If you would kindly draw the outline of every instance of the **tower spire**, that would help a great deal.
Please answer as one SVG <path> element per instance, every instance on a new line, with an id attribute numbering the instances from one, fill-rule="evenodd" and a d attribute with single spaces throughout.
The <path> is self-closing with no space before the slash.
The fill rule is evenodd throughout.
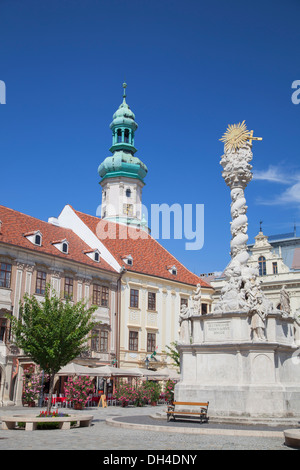
<path id="1" fill-rule="evenodd" d="M 123 101 L 125 104 L 126 100 L 126 89 L 127 85 L 125 81 L 124 80 L 123 87 Z"/>

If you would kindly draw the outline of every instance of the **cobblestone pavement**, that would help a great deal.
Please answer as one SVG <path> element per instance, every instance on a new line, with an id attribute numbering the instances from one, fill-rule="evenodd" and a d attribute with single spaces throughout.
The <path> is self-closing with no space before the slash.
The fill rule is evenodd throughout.
<path id="1" fill-rule="evenodd" d="M 274 429 L 273 437 L 265 436 L 264 429 L 273 430 L 269 427 L 249 427 L 257 430 L 257 435 L 251 436 L 241 435 L 240 430 L 249 428 L 241 426 L 236 426 L 236 435 L 227 435 L 222 433 L 223 429 L 227 431 L 235 427 L 227 425 L 215 425 L 209 423 L 205 428 L 214 434 L 186 434 L 182 428 L 189 426 L 178 422 L 168 425 L 177 428 L 175 433 L 170 432 L 165 420 L 148 418 L 154 413 L 154 408 L 149 406 L 138 408 L 132 407 L 124 408 L 112 406 L 107 408 L 89 408 L 83 411 L 72 412 L 80 414 L 92 414 L 94 418 L 91 426 L 87 428 L 75 428 L 68 430 L 41 430 L 32 432 L 21 430 L 0 430 L 0 450 L 98 450 L 115 452 L 140 450 L 153 451 L 167 451 L 234 450 L 293 450 L 284 445 L 284 437 L 281 429 Z M 0 409 L 0 416 L 15 414 L 38 414 L 40 408 L 4 407 Z M 154 426 L 163 425 L 163 433 L 143 427 L 143 423 L 149 425 L 152 421 Z M 126 422 L 142 426 L 130 429 L 118 425 Z M 110 425 L 105 421 L 110 418 L 118 423 L 117 427 Z M 155 411 L 162 411 L 166 408 L 162 405 L 155 408 Z M 178 432 L 181 426 L 182 431 Z M 196 422 L 191 426 L 196 426 Z"/>

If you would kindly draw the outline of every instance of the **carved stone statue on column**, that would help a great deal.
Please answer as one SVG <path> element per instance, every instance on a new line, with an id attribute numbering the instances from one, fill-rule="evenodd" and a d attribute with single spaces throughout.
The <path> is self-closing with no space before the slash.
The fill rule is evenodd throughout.
<path id="1" fill-rule="evenodd" d="M 187 305 L 182 305 L 181 308 L 179 318 L 180 331 L 179 335 L 179 339 L 178 343 L 181 344 L 189 344 L 190 342 L 191 331 L 190 330 L 190 322 L 191 312 Z"/>
<path id="2" fill-rule="evenodd" d="M 196 291 L 195 289 L 194 294 L 192 298 L 193 304 L 194 315 L 200 315 L 201 313 L 201 285 L 199 284 L 197 284 Z"/>
<path id="3" fill-rule="evenodd" d="M 251 320 L 251 325 L 252 335 L 253 341 L 262 341 L 266 340 L 265 333 L 265 321 L 268 313 L 265 307 L 264 300 L 262 294 L 257 294 L 250 310 Z"/>
<path id="4" fill-rule="evenodd" d="M 288 315 L 290 315 L 291 311 L 290 306 L 290 298 L 289 294 L 286 289 L 286 285 L 283 285 L 280 292 L 280 307 L 282 312 Z"/>

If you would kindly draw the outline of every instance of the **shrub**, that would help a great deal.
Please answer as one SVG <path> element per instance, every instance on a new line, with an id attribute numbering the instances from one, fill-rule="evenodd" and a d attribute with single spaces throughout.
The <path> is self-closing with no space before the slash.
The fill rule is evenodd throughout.
<path id="1" fill-rule="evenodd" d="M 43 387 L 43 372 L 35 372 L 35 367 L 33 364 L 23 375 L 23 398 L 26 403 L 33 402 L 39 398 Z"/>
<path id="2" fill-rule="evenodd" d="M 152 404 L 153 403 L 158 401 L 161 393 L 161 387 L 159 383 L 158 382 L 148 381 L 144 384 L 146 391 L 147 389 L 149 400 Z"/>
<path id="3" fill-rule="evenodd" d="M 148 390 L 145 389 L 144 384 L 137 385 L 135 388 L 125 383 L 120 383 L 116 387 L 113 398 L 119 401 L 121 405 L 126 406 L 130 401 L 136 406 L 142 406 L 147 403 L 148 403 L 149 399 L 149 395 Z"/>
<path id="4" fill-rule="evenodd" d="M 74 404 L 78 404 L 84 406 L 88 399 L 89 394 L 93 392 L 94 387 L 92 381 L 88 376 L 82 376 L 78 377 L 69 377 L 67 382 L 64 387 L 65 395 L 68 401 L 72 401 Z"/>
<path id="5" fill-rule="evenodd" d="M 172 381 L 173 380 L 169 380 L 166 382 L 165 389 L 165 397 L 166 401 L 170 403 L 171 402 L 174 400 L 174 389 L 176 382 Z"/>

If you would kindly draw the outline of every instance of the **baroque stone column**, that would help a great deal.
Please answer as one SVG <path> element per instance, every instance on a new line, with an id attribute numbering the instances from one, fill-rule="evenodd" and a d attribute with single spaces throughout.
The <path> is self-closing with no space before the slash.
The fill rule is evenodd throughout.
<path id="1" fill-rule="evenodd" d="M 221 158 L 220 164 L 222 165 L 223 169 L 222 175 L 227 185 L 231 191 L 231 235 L 232 235 L 230 247 L 231 260 L 225 271 L 226 283 L 222 290 L 220 300 L 215 306 L 214 311 L 248 311 L 248 306 L 244 288 L 247 280 L 257 274 L 257 268 L 250 268 L 247 264 L 249 256 L 247 249 L 248 234 L 247 236 L 248 219 L 246 214 L 247 208 L 245 196 L 244 192 L 247 185 L 252 179 L 252 166 L 250 163 L 253 157 L 252 150 L 252 140 L 260 140 L 262 139 L 253 137 L 253 131 L 249 132 L 246 127 L 244 121 L 240 124 L 229 126 L 221 140 L 224 142 L 224 154 Z"/>
<path id="2" fill-rule="evenodd" d="M 245 422 L 256 422 L 257 418 L 271 422 L 275 419 L 285 418 L 299 420 L 300 412 L 300 368 L 295 359 L 298 348 L 294 340 L 294 319 L 276 311 L 263 294 L 258 270 L 250 267 L 247 250 L 247 208 L 244 192 L 252 177 L 252 132 L 247 131 L 246 126 L 242 124 L 230 126 L 223 138 L 225 150 L 221 160 L 223 171 L 223 177 L 231 192 L 231 259 L 225 271 L 226 280 L 220 299 L 213 312 L 205 315 L 193 314 L 188 319 L 192 325 L 192 333 L 190 342 L 187 328 L 182 330 L 183 338 L 177 345 L 180 356 L 180 365 L 181 377 L 174 390 L 174 401 L 209 402 L 209 413 L 211 418 L 218 417 L 233 420 L 246 418 Z"/>

